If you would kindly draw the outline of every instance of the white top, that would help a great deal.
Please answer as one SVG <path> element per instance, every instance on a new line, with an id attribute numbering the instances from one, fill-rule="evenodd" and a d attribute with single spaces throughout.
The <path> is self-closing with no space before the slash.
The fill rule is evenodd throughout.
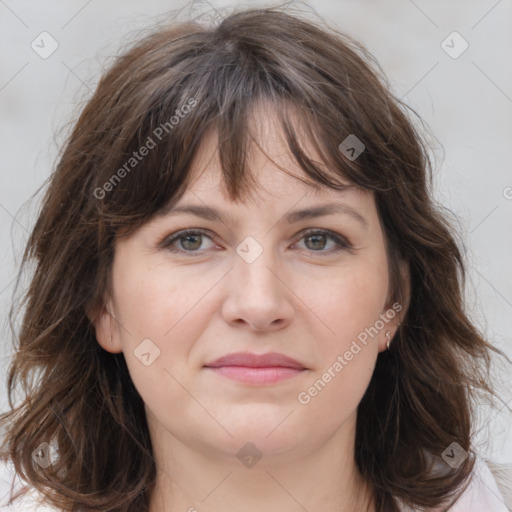
<path id="1" fill-rule="evenodd" d="M 454 506 L 450 508 L 450 512 L 509 512 L 494 478 L 487 465 L 481 459 L 477 459 L 472 480 L 462 496 Z M 23 497 L 16 500 L 11 505 L 7 505 L 10 495 L 11 483 L 15 480 L 15 491 L 25 484 L 19 476 L 15 474 L 13 465 L 11 461 L 7 463 L 0 461 L 0 511 L 5 512 L 59 512 L 58 509 L 42 504 L 43 497 L 32 489 Z M 404 512 L 415 512 L 414 510 L 403 508 Z"/>

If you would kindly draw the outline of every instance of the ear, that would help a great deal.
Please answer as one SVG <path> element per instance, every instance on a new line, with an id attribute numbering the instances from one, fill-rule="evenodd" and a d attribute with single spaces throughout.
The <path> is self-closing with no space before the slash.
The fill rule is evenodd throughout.
<path id="1" fill-rule="evenodd" d="M 86 314 L 94 327 L 96 335 L 96 339 L 100 346 L 105 350 L 112 353 L 118 353 L 122 352 L 122 347 L 120 339 L 120 334 L 119 325 L 115 317 L 114 311 L 112 307 L 112 301 L 109 299 L 105 300 L 95 300 L 86 307 Z"/>
<path id="2" fill-rule="evenodd" d="M 410 305 L 411 289 L 410 266 L 408 262 L 402 260 L 399 264 L 400 269 L 400 273 L 403 285 L 403 295 L 400 300 L 402 307 L 399 317 L 399 322 L 402 322 Z"/>
<path id="3" fill-rule="evenodd" d="M 393 301 L 391 300 L 388 301 L 386 307 L 382 313 L 388 320 L 379 336 L 379 352 L 387 350 L 388 335 L 391 347 L 394 338 L 399 327 L 406 315 L 410 303 L 411 289 L 410 268 L 408 262 L 404 261 L 400 261 L 399 266 L 399 271 L 401 276 L 402 286 L 402 293 L 398 300 Z"/>

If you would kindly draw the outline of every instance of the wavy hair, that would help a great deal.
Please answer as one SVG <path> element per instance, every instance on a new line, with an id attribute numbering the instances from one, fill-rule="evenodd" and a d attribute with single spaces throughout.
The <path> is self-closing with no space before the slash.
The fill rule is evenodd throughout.
<path id="1" fill-rule="evenodd" d="M 269 101 L 276 111 L 291 154 L 314 186 L 340 188 L 347 182 L 373 192 L 387 243 L 392 301 L 404 299 L 404 283 L 398 270 L 400 261 L 409 264 L 410 303 L 390 350 L 379 354 L 373 377 L 358 408 L 355 458 L 359 472 L 372 487 L 377 511 L 397 511 L 400 502 L 415 507 L 433 507 L 453 502 L 467 483 L 474 463 L 472 444 L 473 400 L 477 391 L 492 392 L 488 384 L 490 353 L 493 349 L 466 315 L 463 298 L 465 273 L 463 254 L 446 213 L 432 200 L 432 165 L 425 142 L 409 115 L 413 111 L 394 95 L 378 63 L 363 45 L 335 29 L 275 7 L 234 10 L 211 27 L 194 21 L 175 22 L 152 31 L 120 54 L 108 68 L 79 117 L 48 180 L 42 205 L 24 252 L 20 272 L 31 262 L 35 268 L 21 302 L 11 308 L 10 318 L 23 311 L 7 382 L 10 410 L 0 417 L 5 432 L 4 456 L 13 462 L 17 473 L 52 504 L 66 510 L 147 511 L 157 475 L 142 399 L 133 385 L 123 355 L 109 353 L 99 346 L 91 319 L 101 311 L 109 291 L 114 249 L 118 237 L 143 225 L 183 194 L 190 181 L 191 162 L 208 130 L 216 130 L 223 179 L 232 201 L 251 191 L 252 179 L 246 164 L 249 114 L 258 100 Z M 471 455 L 455 470 L 440 458 L 444 450 L 455 441 Z M 322 157 L 318 163 L 305 154 L 291 110 L 300 114 L 305 135 Z M 356 160 L 348 158 L 338 146 L 350 135 L 355 135 L 366 147 Z M 50 446 L 58 450 L 58 457 L 44 469 L 32 456 Z M 21 385 L 21 401 L 15 405 L 12 398 L 17 385 Z"/>

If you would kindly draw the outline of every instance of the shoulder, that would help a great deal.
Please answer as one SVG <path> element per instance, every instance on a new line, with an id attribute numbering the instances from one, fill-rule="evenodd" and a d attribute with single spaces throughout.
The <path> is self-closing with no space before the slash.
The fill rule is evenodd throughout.
<path id="1" fill-rule="evenodd" d="M 25 495 L 18 498 L 9 504 L 10 498 L 23 488 L 25 484 L 15 472 L 14 467 L 11 461 L 6 461 L 0 458 L 0 512 L 60 512 L 55 508 L 43 503 L 43 496 L 38 493 L 35 489 L 30 489 Z"/>
<path id="2" fill-rule="evenodd" d="M 486 462 L 482 459 L 477 458 L 476 461 L 471 481 L 465 491 L 457 502 L 450 508 L 450 512 L 492 511 L 495 512 L 509 512 L 507 505 L 494 476 Z"/>
<path id="3" fill-rule="evenodd" d="M 470 481 L 463 493 L 454 505 L 448 509 L 448 512 L 510 512 L 505 500 L 499 488 L 495 478 L 488 465 L 483 459 L 477 457 Z M 418 510 L 409 508 L 402 505 L 401 512 L 418 512 Z M 428 512 L 437 512 L 442 509 L 435 509 Z"/>

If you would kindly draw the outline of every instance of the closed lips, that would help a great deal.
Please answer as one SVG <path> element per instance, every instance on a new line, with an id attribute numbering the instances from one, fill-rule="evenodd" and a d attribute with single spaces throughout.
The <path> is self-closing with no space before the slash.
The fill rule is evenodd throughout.
<path id="1" fill-rule="evenodd" d="M 306 368 L 303 364 L 283 354 L 275 353 L 275 352 L 259 355 L 246 352 L 239 352 L 223 356 L 205 365 L 206 367 L 217 368 L 225 366 L 237 366 L 257 368 L 265 368 L 278 367 L 291 368 L 301 370 Z"/>

